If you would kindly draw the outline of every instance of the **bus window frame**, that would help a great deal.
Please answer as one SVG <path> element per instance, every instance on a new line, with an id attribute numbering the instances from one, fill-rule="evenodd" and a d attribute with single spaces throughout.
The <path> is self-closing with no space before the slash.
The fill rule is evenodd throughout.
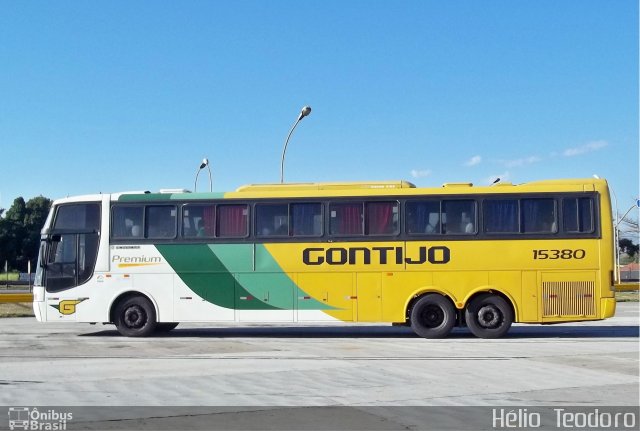
<path id="1" fill-rule="evenodd" d="M 390 199 L 385 200 L 364 200 L 364 210 L 363 214 L 364 230 L 364 236 L 367 237 L 383 238 L 386 237 L 396 237 L 400 234 L 401 230 L 401 221 L 402 215 L 401 208 L 401 204 L 400 200 L 396 199 Z M 368 233 L 370 226 L 367 214 L 368 205 L 374 203 L 372 204 L 381 203 L 392 203 L 397 211 L 397 215 L 398 217 L 394 232 L 390 233 L 372 234 Z M 393 211 L 392 214 L 393 217 Z"/>
<path id="2" fill-rule="evenodd" d="M 285 198 L 263 198 L 216 200 L 185 199 L 178 202 L 172 201 L 154 201 L 112 202 L 110 209 L 110 242 L 114 244 L 129 244 L 135 242 L 144 244 L 163 243 L 254 243 L 258 244 L 267 242 L 282 243 L 293 243 L 310 242 L 315 243 L 384 241 L 388 240 L 403 241 L 449 241 L 547 239 L 594 239 L 601 238 L 602 232 L 600 208 L 600 195 L 597 191 L 581 192 L 495 193 L 485 193 L 458 195 L 412 195 L 328 197 L 324 196 L 317 199 L 301 197 Z M 147 207 L 145 206 L 165 204 L 175 204 L 179 209 L 177 220 L 176 238 L 170 239 L 166 238 L 154 239 L 139 237 L 113 237 L 113 208 L 119 206 Z M 445 201 L 475 201 L 474 233 L 458 232 L 408 232 L 407 208 L 411 203 L 436 202 L 441 213 Z M 201 237 L 183 236 L 183 210 L 191 205 L 212 205 L 217 213 L 219 205 L 245 205 L 248 211 L 246 235 L 234 237 L 206 236 Z M 521 232 L 521 199 L 547 198 L 555 200 L 556 218 L 558 223 L 556 232 Z M 500 233 L 484 232 L 486 220 L 484 216 L 485 201 L 502 199 L 518 201 L 518 232 Z M 258 236 L 256 230 L 255 205 L 286 204 L 288 210 L 289 234 L 278 236 Z M 398 226 L 394 234 L 367 234 L 365 230 L 366 206 L 370 202 L 398 202 Z M 332 205 L 347 203 L 362 204 L 363 218 L 362 234 L 331 234 L 330 229 Z M 566 232 L 564 224 L 563 199 L 590 198 L 592 210 L 592 232 Z M 320 206 L 322 223 L 320 235 L 292 235 L 292 204 L 315 204 Z"/>
<path id="3" fill-rule="evenodd" d="M 166 201 L 154 201 L 149 203 L 141 202 L 113 203 L 109 208 L 110 216 L 109 236 L 111 244 L 121 242 L 128 243 L 132 242 L 147 243 L 160 243 L 168 241 L 171 242 L 175 241 L 180 237 L 178 230 L 181 226 L 179 220 L 182 214 L 180 205 Z M 147 235 L 148 231 L 147 220 L 147 207 L 173 207 L 176 212 L 174 223 L 174 235 L 171 237 L 150 237 Z M 138 236 L 114 236 L 114 228 L 115 224 L 114 215 L 114 209 L 119 207 L 142 208 L 142 218 L 140 227 L 142 235 Z"/>
<path id="4" fill-rule="evenodd" d="M 475 236 L 479 233 L 478 213 L 479 203 L 477 198 L 467 197 L 462 198 L 444 198 L 440 200 L 440 218 L 441 220 L 444 213 L 444 206 L 445 202 L 455 202 L 470 201 L 473 203 L 474 219 L 472 220 L 474 231 L 472 232 L 442 232 L 442 222 L 440 229 L 440 236 L 445 237 L 449 236 L 462 237 L 466 237 L 470 238 Z M 448 224 L 449 222 L 445 223 Z"/>
<path id="5" fill-rule="evenodd" d="M 283 201 L 285 202 L 277 202 L 268 201 L 264 202 L 255 202 L 253 206 L 253 213 L 252 211 L 253 218 L 252 222 L 253 232 L 253 236 L 256 240 L 263 239 L 280 239 L 292 237 L 291 232 L 291 202 Z M 274 207 L 276 206 L 286 206 L 287 228 L 287 232 L 283 234 L 276 234 L 275 231 L 267 234 L 258 233 L 258 216 L 260 207 Z"/>
<path id="6" fill-rule="evenodd" d="M 290 233 L 288 238 L 294 239 L 292 238 L 311 239 L 318 240 L 325 237 L 326 230 L 325 219 L 325 202 L 321 201 L 309 201 L 305 200 L 303 201 L 291 200 L 288 201 L 289 217 L 289 227 Z M 301 204 L 315 204 L 320 206 L 320 220 L 321 218 L 320 234 L 304 235 L 293 235 L 293 219 L 291 207 L 293 205 L 299 205 Z"/>
<path id="7" fill-rule="evenodd" d="M 265 242 L 266 239 L 270 242 L 304 242 L 301 240 L 310 240 L 317 241 L 323 239 L 326 233 L 325 224 L 325 210 L 326 202 L 318 200 L 314 201 L 293 199 L 287 200 L 273 200 L 266 199 L 254 201 L 251 206 L 253 207 L 251 224 L 252 226 L 252 237 L 255 243 Z M 257 216 L 259 206 L 287 205 L 287 221 L 288 231 L 286 235 L 266 234 L 259 234 L 257 225 L 258 221 Z M 320 211 L 320 217 L 322 221 L 319 234 L 299 235 L 293 233 L 293 218 L 292 205 L 303 205 L 305 204 L 319 205 Z"/>
<path id="8" fill-rule="evenodd" d="M 523 235 L 540 236 L 556 236 L 560 233 L 561 229 L 560 230 L 561 225 L 559 217 L 559 208 L 560 204 L 563 199 L 558 197 L 543 197 L 539 196 L 533 197 L 524 196 L 519 198 L 519 217 L 520 215 L 519 225 L 521 232 L 519 233 Z M 555 231 L 548 231 L 526 232 L 524 231 L 526 226 L 525 221 L 524 201 L 543 200 L 551 200 L 553 203 L 553 208 L 554 220 L 551 226 L 555 225 Z"/>
<path id="9" fill-rule="evenodd" d="M 585 195 L 577 195 L 575 196 L 563 196 L 559 199 L 561 212 L 561 224 L 563 233 L 572 237 L 583 235 L 587 235 L 596 233 L 600 227 L 599 219 L 596 219 L 600 216 L 599 195 L 596 199 L 591 195 L 583 196 Z M 590 231 L 570 230 L 566 229 L 565 222 L 565 200 L 569 199 L 576 201 L 576 223 L 579 227 L 580 224 L 579 219 L 580 215 L 579 204 L 579 199 L 589 199 L 590 206 L 591 226 Z"/>
<path id="10" fill-rule="evenodd" d="M 342 239 L 347 238 L 366 238 L 365 231 L 365 199 L 362 198 L 360 199 L 329 200 L 327 203 L 328 229 L 326 229 L 329 237 L 334 238 L 338 238 Z M 346 205 L 344 204 L 361 205 L 361 219 L 360 221 L 361 233 L 355 234 L 351 233 L 343 234 L 336 234 L 332 232 L 332 219 L 335 217 L 331 217 L 332 205 Z"/>
<path id="11" fill-rule="evenodd" d="M 360 199 L 346 198 L 330 199 L 325 202 L 326 208 L 326 217 L 324 217 L 325 223 L 323 231 L 329 239 L 335 238 L 344 241 L 350 240 L 362 242 L 372 238 L 380 239 L 387 238 L 398 238 L 403 232 L 402 226 L 404 222 L 402 197 L 376 197 L 372 198 L 367 196 L 356 196 Z M 367 233 L 367 205 L 371 203 L 394 203 L 398 211 L 398 223 L 393 233 L 375 234 L 371 234 Z M 332 205 L 337 204 L 360 204 L 362 207 L 362 218 L 361 223 L 362 233 L 358 234 L 334 234 L 331 230 L 331 223 L 332 219 L 331 214 Z"/>
<path id="12" fill-rule="evenodd" d="M 183 202 L 180 206 L 180 212 L 178 229 L 179 233 L 178 238 L 182 241 L 186 242 L 206 240 L 212 239 L 216 239 L 216 226 L 217 212 L 216 208 L 217 206 L 217 202 L 211 202 L 209 203 L 201 201 L 189 201 Z M 184 210 L 192 206 L 199 207 L 209 207 L 213 208 L 214 218 L 213 235 L 202 235 L 204 236 L 192 235 L 186 236 L 184 233 Z"/>
<path id="13" fill-rule="evenodd" d="M 41 238 L 41 242 L 39 256 L 39 265 L 38 270 L 42 270 L 41 276 L 43 285 L 47 293 L 57 293 L 81 286 L 89 282 L 92 278 L 95 272 L 95 268 L 97 261 L 102 233 L 101 227 L 103 216 L 102 206 L 100 201 L 78 201 L 80 202 L 65 203 L 56 206 L 51 221 L 51 228 L 47 229 L 47 234 Z M 97 208 L 98 216 L 97 225 L 93 227 L 72 227 L 56 228 L 56 224 L 58 220 L 59 213 L 62 208 L 81 205 L 95 205 Z M 74 281 L 73 285 L 56 288 L 52 288 L 48 283 L 49 271 L 49 267 L 55 264 L 61 265 L 61 274 L 63 272 L 62 265 L 69 265 L 73 262 L 74 267 L 73 276 Z M 63 237 L 73 237 L 74 261 L 69 261 L 57 262 L 54 260 L 57 249 L 62 241 Z M 87 265 L 86 256 L 87 251 L 86 242 L 89 235 L 96 235 L 95 248 L 90 267 L 90 271 L 83 274 L 81 279 L 80 268 L 80 261 L 81 255 L 85 260 L 85 266 Z M 81 247 L 81 237 L 84 237 L 85 242 L 84 247 Z M 84 256 L 80 253 L 83 248 L 85 252 Z M 57 244 L 55 248 L 53 244 Z"/>
<path id="14" fill-rule="evenodd" d="M 458 198 L 454 196 L 434 197 L 430 196 L 406 199 L 404 203 L 402 220 L 405 226 L 404 234 L 408 237 L 417 239 L 422 237 L 435 238 L 445 240 L 451 237 L 458 238 L 470 238 L 478 236 L 480 232 L 479 199 L 472 195 Z M 474 216 L 472 220 L 474 232 L 443 232 L 443 224 L 447 224 L 442 222 L 445 202 L 464 202 L 464 201 L 473 203 Z M 431 232 L 409 232 L 407 228 L 407 218 L 408 211 L 406 206 L 413 203 L 438 203 L 438 230 Z"/>

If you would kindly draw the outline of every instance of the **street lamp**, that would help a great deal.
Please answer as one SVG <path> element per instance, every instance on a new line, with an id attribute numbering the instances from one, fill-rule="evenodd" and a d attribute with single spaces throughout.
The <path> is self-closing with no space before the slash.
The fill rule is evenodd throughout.
<path id="1" fill-rule="evenodd" d="M 290 138 L 294 130 L 300 121 L 305 117 L 309 115 L 311 111 L 311 107 L 307 106 L 304 106 L 301 111 L 296 121 L 289 132 L 285 142 L 282 154 L 281 161 L 281 168 L 280 183 L 283 183 L 284 177 L 283 178 L 284 166 L 284 160 L 287 147 Z"/>
<path id="2" fill-rule="evenodd" d="M 209 177 L 210 192 L 212 192 L 212 177 L 211 170 L 209 164 L 208 158 L 204 158 L 197 171 L 196 174 L 194 186 L 194 192 L 198 191 L 197 190 L 197 186 L 198 176 L 201 170 L 207 167 L 208 171 Z"/>

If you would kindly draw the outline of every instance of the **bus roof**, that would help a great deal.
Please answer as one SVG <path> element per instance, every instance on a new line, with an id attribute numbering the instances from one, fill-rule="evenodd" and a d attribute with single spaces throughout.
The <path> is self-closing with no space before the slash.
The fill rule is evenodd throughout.
<path id="1" fill-rule="evenodd" d="M 439 187 L 419 188 L 407 181 L 340 182 L 300 183 L 272 184 L 256 184 L 244 185 L 232 192 L 192 193 L 178 190 L 174 193 L 143 193 L 129 192 L 113 194 L 111 199 L 123 202 L 146 201 L 237 199 L 270 198 L 305 198 L 363 196 L 402 196 L 425 195 L 456 195 L 530 193 L 543 192 L 577 192 L 604 191 L 608 187 L 605 179 L 587 178 L 581 179 L 565 179 L 537 181 L 515 185 L 507 182 L 498 183 L 493 185 L 474 186 L 470 183 L 447 183 Z"/>
<path id="2" fill-rule="evenodd" d="M 235 192 L 260 192 L 283 191 L 300 191 L 323 190 L 343 190 L 366 189 L 373 189 L 377 190 L 386 189 L 417 188 L 414 184 L 407 181 L 400 180 L 396 181 L 355 182 L 331 182 L 309 183 L 264 184 L 252 184 L 239 187 Z"/>

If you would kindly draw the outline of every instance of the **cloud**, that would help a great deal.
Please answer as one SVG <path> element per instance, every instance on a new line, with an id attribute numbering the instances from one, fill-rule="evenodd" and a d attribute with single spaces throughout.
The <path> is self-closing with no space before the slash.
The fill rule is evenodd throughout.
<path id="1" fill-rule="evenodd" d="M 474 156 L 466 162 L 463 164 L 468 167 L 475 166 L 481 163 L 482 159 L 483 158 L 479 155 L 475 155 L 477 156 Z"/>
<path id="2" fill-rule="evenodd" d="M 507 160 L 499 160 L 499 162 L 508 168 L 520 167 L 542 161 L 542 158 L 535 156 L 526 157 L 517 159 Z"/>
<path id="3" fill-rule="evenodd" d="M 572 157 L 592 152 L 599 150 L 608 146 L 609 145 L 607 141 L 600 140 L 598 141 L 593 141 L 585 144 L 581 146 L 567 149 L 561 154 L 566 157 Z"/>
<path id="4" fill-rule="evenodd" d="M 430 170 L 418 170 L 414 169 L 410 171 L 411 176 L 414 178 L 422 178 L 430 176 L 432 173 L 432 171 Z"/>

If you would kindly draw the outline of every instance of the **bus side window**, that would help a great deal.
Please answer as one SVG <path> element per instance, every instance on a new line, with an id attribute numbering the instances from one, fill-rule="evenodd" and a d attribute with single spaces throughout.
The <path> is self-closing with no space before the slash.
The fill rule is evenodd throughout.
<path id="1" fill-rule="evenodd" d="M 363 205 L 362 201 L 357 203 L 332 203 L 330 206 L 330 233 L 333 235 L 343 236 L 356 235 L 363 235 Z"/>
<path id="2" fill-rule="evenodd" d="M 92 229 L 99 233 L 100 229 L 100 204 L 86 204 L 70 204 L 60 206 L 57 211 L 54 225 L 54 229 Z"/>
<path id="3" fill-rule="evenodd" d="M 172 205 L 158 205 L 156 206 L 147 206 L 146 210 L 145 237 L 148 238 L 175 238 L 176 232 L 177 208 Z"/>
<path id="4" fill-rule="evenodd" d="M 494 200 L 484 200 L 484 211 L 483 215 L 484 221 L 484 231 L 488 233 L 499 233 L 504 234 L 515 233 L 519 233 L 519 209 L 518 200 L 514 199 L 498 199 Z"/>
<path id="5" fill-rule="evenodd" d="M 256 230 L 255 232 L 257 237 L 272 237 L 287 236 L 289 235 L 288 212 L 288 204 L 256 204 L 255 209 Z"/>
<path id="6" fill-rule="evenodd" d="M 522 233 L 557 233 L 557 228 L 555 199 L 543 198 L 545 199 L 521 199 L 521 206 L 522 228 Z"/>
<path id="7" fill-rule="evenodd" d="M 291 230 L 292 236 L 322 236 L 323 232 L 322 225 L 322 205 L 319 203 L 295 203 L 291 205 L 290 213 L 291 221 Z"/>
<path id="8" fill-rule="evenodd" d="M 593 202 L 591 198 L 565 198 L 563 201 L 563 219 L 564 231 L 570 233 L 592 233 L 594 230 L 593 215 L 594 213 Z"/>
<path id="9" fill-rule="evenodd" d="M 114 206 L 112 210 L 112 232 L 111 236 L 114 238 L 131 238 L 136 236 L 141 237 L 142 233 L 141 228 L 143 224 L 143 214 L 144 208 L 141 206 Z"/>
<path id="10" fill-rule="evenodd" d="M 408 201 L 405 207 L 406 211 L 406 218 L 407 234 L 428 234 L 432 235 L 441 233 L 440 206 L 440 201 Z"/>
<path id="11" fill-rule="evenodd" d="M 245 238 L 248 234 L 248 206 L 245 204 L 225 204 L 216 206 L 216 221 L 217 237 L 232 238 Z"/>
<path id="12" fill-rule="evenodd" d="M 394 235 L 398 233 L 398 202 L 368 202 L 366 205 L 366 216 L 365 220 L 366 226 L 366 235 Z"/>
<path id="13" fill-rule="evenodd" d="M 469 200 L 450 200 L 442 202 L 442 215 L 441 217 L 443 224 L 442 232 L 448 234 L 467 234 L 465 235 L 475 234 L 476 230 L 476 205 L 475 201 Z"/>
<path id="14" fill-rule="evenodd" d="M 215 227 L 215 205 L 197 204 L 188 204 L 183 206 L 182 215 L 182 236 L 185 238 L 210 238 L 214 237 Z"/>

